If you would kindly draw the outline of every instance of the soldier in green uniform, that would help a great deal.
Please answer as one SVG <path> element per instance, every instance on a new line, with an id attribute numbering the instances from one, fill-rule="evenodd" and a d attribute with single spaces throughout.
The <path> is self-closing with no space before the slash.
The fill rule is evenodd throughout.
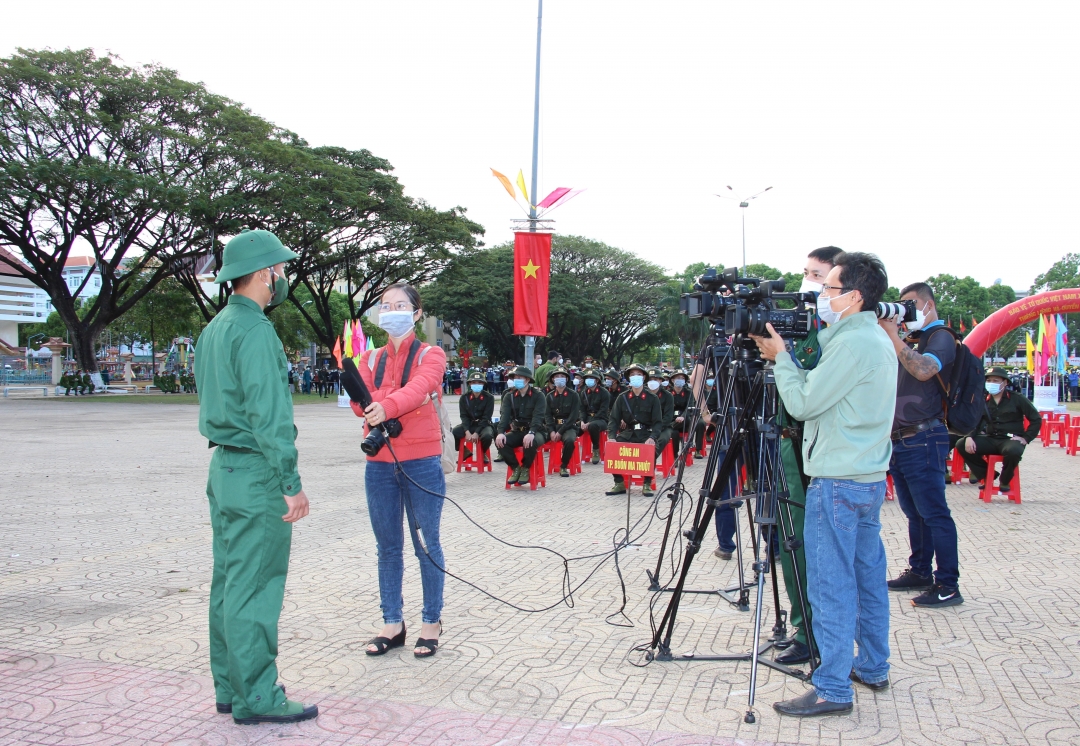
<path id="1" fill-rule="evenodd" d="M 210 660 L 219 712 L 230 712 L 238 724 L 298 722 L 316 717 L 319 709 L 287 699 L 283 687 L 277 683 L 278 621 L 282 606 L 291 545 L 292 523 L 308 515 L 308 501 L 300 482 L 292 400 L 287 388 L 287 363 L 282 345 L 263 309 L 284 301 L 288 292 L 283 263 L 297 257 L 270 232 L 245 230 L 228 242 L 216 283 L 232 281 L 233 291 L 225 308 L 211 321 L 198 340 L 196 371 L 201 385 L 199 429 L 215 450 L 211 459 L 207 489 L 213 535 L 213 572 L 209 608 Z"/>
<path id="2" fill-rule="evenodd" d="M 503 459 L 512 470 L 507 482 L 509 486 L 526 484 L 529 480 L 529 471 L 536 457 L 537 449 L 546 442 L 545 420 L 547 407 L 545 395 L 537 388 L 531 385 L 532 372 L 527 366 L 518 366 L 510 373 L 508 394 L 503 397 L 500 415 L 499 430 L 495 443 Z M 519 464 L 515 451 L 519 447 L 523 448 L 523 456 Z"/>
<path id="3" fill-rule="evenodd" d="M 684 435 L 689 440 L 689 430 L 692 418 L 686 412 L 697 406 L 696 400 L 688 384 L 688 376 L 683 370 L 676 370 L 671 374 L 672 392 L 674 411 L 673 431 Z M 705 427 L 703 419 L 699 417 L 694 430 L 692 447 L 702 452 L 704 440 Z"/>
<path id="4" fill-rule="evenodd" d="M 587 432 L 591 440 L 592 448 L 592 456 L 591 463 L 595 465 L 599 463 L 601 458 L 600 449 L 600 433 L 607 429 L 609 415 L 611 407 L 611 395 L 607 388 L 600 385 L 601 373 L 598 369 L 586 368 L 583 372 L 583 387 L 580 395 L 582 419 L 579 426 L 582 432 Z"/>
<path id="5" fill-rule="evenodd" d="M 617 397 L 612 406 L 608 428 L 608 441 L 640 443 L 656 446 L 663 424 L 663 417 L 660 399 L 645 388 L 646 369 L 642 365 L 632 364 L 625 371 L 630 383 L 630 389 Z M 627 489 L 622 475 L 615 474 L 613 488 L 605 493 L 609 495 L 616 495 L 626 493 Z M 652 479 L 647 476 L 643 482 L 643 495 L 653 496 Z"/>
<path id="6" fill-rule="evenodd" d="M 551 350 L 548 354 L 548 359 L 546 363 L 537 367 L 535 371 L 535 376 L 533 380 L 535 386 L 541 389 L 545 388 L 548 384 L 548 380 L 552 372 L 559 364 L 559 353 Z"/>
<path id="7" fill-rule="evenodd" d="M 481 370 L 472 370 L 467 378 L 468 393 L 463 393 L 459 400 L 459 413 L 461 423 L 453 429 L 456 450 L 460 449 L 462 440 L 472 443 L 479 441 L 485 463 L 490 460 L 489 451 L 494 435 L 494 427 L 492 421 L 494 410 L 494 396 L 485 390 L 485 376 Z M 466 446 L 465 457 L 471 457 L 471 446 Z"/>
<path id="8" fill-rule="evenodd" d="M 616 399 L 623 390 L 621 384 L 621 374 L 613 367 L 604 373 L 604 379 L 603 384 L 609 392 L 613 407 Z"/>
<path id="9" fill-rule="evenodd" d="M 579 394 L 568 386 L 570 373 L 564 366 L 558 366 L 552 373 L 550 379 L 554 388 L 547 396 L 547 406 L 546 425 L 551 443 L 562 441 L 560 477 L 570 477 L 568 467 L 572 458 L 579 432 L 578 427 L 581 418 L 580 399 Z"/>
<path id="10" fill-rule="evenodd" d="M 1002 465 L 999 484 L 1002 495 L 1011 492 L 1011 481 L 1027 445 L 1039 435 L 1043 419 L 1035 407 L 1022 393 L 1007 391 L 1008 371 L 1001 367 L 994 367 L 985 373 L 987 414 L 979 429 L 979 434 L 959 439 L 955 446 L 971 470 L 971 481 L 982 484 L 988 476 L 986 455 L 1001 455 Z"/>
<path id="11" fill-rule="evenodd" d="M 665 373 L 662 369 L 655 368 L 648 370 L 647 388 L 660 399 L 661 404 L 662 420 L 661 431 L 657 439 L 656 456 L 657 462 L 661 459 L 664 450 L 673 438 L 674 414 L 674 399 L 670 392 L 663 388 Z"/>

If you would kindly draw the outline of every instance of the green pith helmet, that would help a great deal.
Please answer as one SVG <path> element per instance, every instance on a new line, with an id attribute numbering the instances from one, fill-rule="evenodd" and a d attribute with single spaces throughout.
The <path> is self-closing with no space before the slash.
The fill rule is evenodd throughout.
<path id="1" fill-rule="evenodd" d="M 1002 367 L 993 367 L 985 372 L 985 378 L 994 377 L 998 377 L 1008 381 L 1009 377 L 1008 371 Z"/>
<path id="2" fill-rule="evenodd" d="M 621 377 L 618 371 L 613 367 L 607 370 L 603 375 L 604 378 L 608 378 L 616 382 L 619 382 Z"/>
<path id="3" fill-rule="evenodd" d="M 265 268 L 296 259 L 299 255 L 286 248 L 274 234 L 265 230 L 251 230 L 245 229 L 227 243 L 223 252 L 222 266 L 214 282 L 221 283 L 239 278 Z"/>
<path id="4" fill-rule="evenodd" d="M 636 370 L 640 371 L 644 375 L 648 375 L 648 370 L 642 365 L 635 363 L 631 363 L 624 369 L 623 374 L 628 378 L 632 370 Z"/>
<path id="5" fill-rule="evenodd" d="M 531 382 L 533 378 L 532 370 L 526 366 L 519 365 L 507 374 L 516 377 L 525 377 Z"/>
<path id="6" fill-rule="evenodd" d="M 553 370 L 552 370 L 549 376 L 549 379 L 553 379 L 557 375 L 562 375 L 570 379 L 570 374 L 565 366 L 558 366 Z"/>
<path id="7" fill-rule="evenodd" d="M 470 372 L 468 376 L 467 381 L 469 383 L 475 382 L 486 383 L 485 375 L 480 369 L 475 369 Z"/>
<path id="8" fill-rule="evenodd" d="M 591 377 L 597 379 L 599 382 L 603 377 L 603 372 L 600 370 L 593 367 L 586 367 L 581 371 L 581 375 L 583 379 Z"/>

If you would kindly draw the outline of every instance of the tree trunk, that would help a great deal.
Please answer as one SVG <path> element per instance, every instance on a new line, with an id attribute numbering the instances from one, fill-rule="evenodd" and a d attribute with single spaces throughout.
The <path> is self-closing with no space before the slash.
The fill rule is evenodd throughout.
<path id="1" fill-rule="evenodd" d="M 80 368 L 87 373 L 93 373 L 98 371 L 98 365 L 95 350 L 95 343 L 100 331 L 81 323 L 72 326 L 72 352 Z"/>

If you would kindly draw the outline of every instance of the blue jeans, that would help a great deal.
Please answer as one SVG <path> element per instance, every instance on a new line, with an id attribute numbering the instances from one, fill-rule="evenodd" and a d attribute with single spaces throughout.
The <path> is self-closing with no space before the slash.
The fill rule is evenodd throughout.
<path id="1" fill-rule="evenodd" d="M 741 506 L 742 502 L 734 502 L 717 507 L 715 511 L 715 526 L 720 550 L 726 552 L 734 552 L 736 547 L 734 539 L 738 514 L 734 508 Z M 725 488 L 719 498 L 725 500 L 738 494 L 738 481 L 741 468 L 741 459 L 738 460 Z M 725 457 L 726 450 L 722 450 L 717 454 L 718 464 L 722 463 Z"/>
<path id="2" fill-rule="evenodd" d="M 438 567 L 446 567 L 440 541 L 440 527 L 443 498 L 424 492 L 406 479 L 402 470 L 417 483 L 440 495 L 446 494 L 445 479 L 438 456 L 400 462 L 400 467 L 394 463 L 367 461 L 365 482 L 369 516 L 376 539 L 381 607 L 386 625 L 403 622 L 402 610 L 403 606 L 402 583 L 404 570 L 403 555 L 403 518 L 407 515 L 415 554 L 419 558 L 424 601 L 422 619 L 424 623 L 434 624 L 440 621 L 443 604 L 444 573 Z M 425 554 L 417 539 L 415 528 L 417 521 L 430 558 Z"/>
<path id="3" fill-rule="evenodd" d="M 885 551 L 881 540 L 879 515 L 885 492 L 886 482 L 862 483 L 846 480 L 813 478 L 806 494 L 805 543 L 809 602 L 813 610 L 812 627 L 822 660 L 812 679 L 819 698 L 841 703 L 851 702 L 853 697 L 849 674 L 853 668 L 863 681 L 876 683 L 887 679 L 889 668 L 889 610 Z M 852 661 L 853 642 L 858 644 L 858 652 Z"/>
<path id="4" fill-rule="evenodd" d="M 920 575 L 928 577 L 932 575 L 932 563 L 936 556 L 937 570 L 934 580 L 943 586 L 956 587 L 959 579 L 957 530 L 946 501 L 945 484 L 946 458 L 949 447 L 949 439 L 946 427 L 942 425 L 935 428 L 894 442 L 890 468 L 899 504 L 908 521 L 909 542 L 911 549 L 909 564 L 912 570 Z"/>

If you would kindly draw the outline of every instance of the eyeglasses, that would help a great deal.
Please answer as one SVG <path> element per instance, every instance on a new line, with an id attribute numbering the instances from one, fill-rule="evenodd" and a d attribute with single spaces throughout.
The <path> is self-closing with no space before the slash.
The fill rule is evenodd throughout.
<path id="1" fill-rule="evenodd" d="M 414 309 L 408 301 L 400 301 L 392 304 L 385 303 L 378 305 L 378 310 L 381 312 L 400 311 L 398 312 L 411 311 Z"/>
<path id="2" fill-rule="evenodd" d="M 822 292 L 825 292 L 827 290 L 836 290 L 841 291 L 841 294 L 851 292 L 855 288 L 848 288 L 840 286 L 831 286 L 826 284 L 822 286 Z"/>

